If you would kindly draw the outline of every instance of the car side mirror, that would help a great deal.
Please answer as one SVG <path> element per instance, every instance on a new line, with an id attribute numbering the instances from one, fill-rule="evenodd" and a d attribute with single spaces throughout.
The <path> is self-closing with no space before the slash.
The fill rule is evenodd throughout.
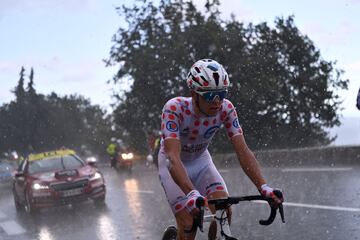
<path id="1" fill-rule="evenodd" d="M 20 171 L 15 173 L 15 178 L 24 177 L 25 176 L 24 172 Z"/>

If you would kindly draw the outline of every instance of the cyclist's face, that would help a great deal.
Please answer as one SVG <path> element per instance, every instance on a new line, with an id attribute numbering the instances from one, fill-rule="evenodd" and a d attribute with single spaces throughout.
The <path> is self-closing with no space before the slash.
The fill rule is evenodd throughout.
<path id="1" fill-rule="evenodd" d="M 195 98 L 198 98 L 199 104 L 200 107 L 203 112 L 210 116 L 214 116 L 220 111 L 223 100 L 221 100 L 217 97 L 211 102 L 206 101 L 202 96 L 196 93 L 193 93 L 199 96 Z"/>

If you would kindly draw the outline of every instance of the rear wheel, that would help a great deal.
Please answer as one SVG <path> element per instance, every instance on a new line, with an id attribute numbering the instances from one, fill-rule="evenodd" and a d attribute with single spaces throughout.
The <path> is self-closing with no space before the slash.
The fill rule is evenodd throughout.
<path id="1" fill-rule="evenodd" d="M 175 226 L 171 226 L 167 227 L 163 234 L 162 240 L 176 240 L 177 236 L 177 230 Z"/>

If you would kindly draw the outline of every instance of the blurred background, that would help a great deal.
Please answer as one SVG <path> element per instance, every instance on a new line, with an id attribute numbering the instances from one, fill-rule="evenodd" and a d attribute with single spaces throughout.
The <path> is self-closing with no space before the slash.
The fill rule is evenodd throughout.
<path id="1" fill-rule="evenodd" d="M 304 1 L 300 2 L 278 1 L 200 1 L 98 1 L 94 0 L 76 1 L 44 1 L 5 0 L 0 2 L 0 153 L 10 153 L 14 151 L 21 155 L 65 146 L 79 150 L 87 149 L 104 156 L 111 138 L 115 138 L 142 155 L 149 151 L 149 142 L 159 131 L 161 108 L 168 99 L 177 95 L 189 95 L 185 82 L 186 74 L 193 62 L 201 58 L 212 58 L 222 63 L 229 74 L 232 84 L 229 98 L 236 106 L 249 146 L 255 150 L 260 150 L 339 145 L 358 145 L 360 141 L 360 113 L 356 108 L 356 97 L 360 84 L 360 64 L 359 53 L 360 27 L 358 15 L 360 2 L 355 0 L 337 1 Z M 232 151 L 221 143 L 227 140 L 223 133 L 212 145 L 211 150 L 218 153 Z"/>

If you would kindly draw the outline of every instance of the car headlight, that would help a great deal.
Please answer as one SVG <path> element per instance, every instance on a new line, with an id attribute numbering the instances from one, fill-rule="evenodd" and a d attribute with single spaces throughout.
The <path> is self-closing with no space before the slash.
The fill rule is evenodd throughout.
<path id="1" fill-rule="evenodd" d="M 35 190 L 44 190 L 49 189 L 49 186 L 44 184 L 39 183 L 35 183 L 32 185 L 32 189 Z"/>
<path id="2" fill-rule="evenodd" d="M 133 158 L 134 157 L 133 153 L 122 153 L 121 155 L 124 160 L 129 160 Z"/>
<path id="3" fill-rule="evenodd" d="M 90 181 L 93 181 L 98 180 L 102 178 L 102 175 L 98 172 L 96 172 L 90 179 Z"/>
<path id="4" fill-rule="evenodd" d="M 89 163 L 96 163 L 97 161 L 98 160 L 94 157 L 89 157 L 85 160 Z"/>

